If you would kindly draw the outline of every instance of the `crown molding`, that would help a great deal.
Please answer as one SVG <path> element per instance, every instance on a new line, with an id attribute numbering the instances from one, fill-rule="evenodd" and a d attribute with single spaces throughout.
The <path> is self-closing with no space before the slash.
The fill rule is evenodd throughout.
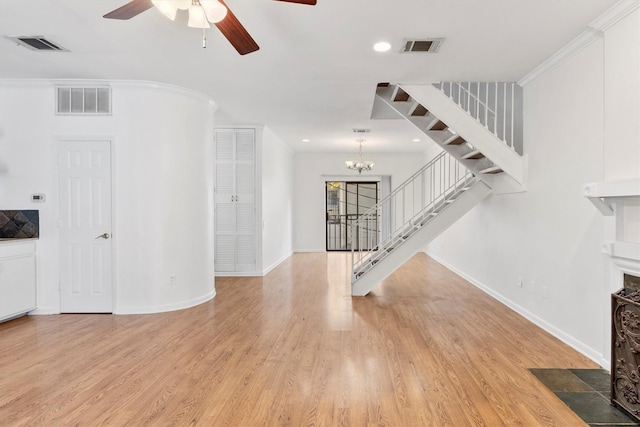
<path id="1" fill-rule="evenodd" d="M 93 86 L 102 86 L 115 88 L 134 89 L 146 89 L 174 93 L 193 98 L 198 99 L 206 103 L 215 111 L 218 107 L 217 103 L 210 97 L 200 92 L 179 86 L 165 83 L 141 80 L 119 80 L 97 79 L 17 79 L 0 79 L 0 87 L 26 87 L 53 88 L 56 86 L 74 86 L 78 87 Z"/>
<path id="2" fill-rule="evenodd" d="M 586 47 L 603 36 L 605 31 L 625 17 L 640 7 L 640 0 L 621 0 L 589 24 L 588 28 L 582 33 L 530 72 L 517 82 L 521 86 L 525 86 L 540 77 L 551 71 L 581 51 Z"/>

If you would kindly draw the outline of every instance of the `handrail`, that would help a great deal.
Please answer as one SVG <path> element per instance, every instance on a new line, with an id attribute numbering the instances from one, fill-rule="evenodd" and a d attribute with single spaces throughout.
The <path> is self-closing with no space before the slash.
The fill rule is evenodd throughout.
<path id="1" fill-rule="evenodd" d="M 384 203 L 395 195 L 408 185 L 418 176 L 423 173 L 426 169 L 430 167 L 437 162 L 448 153 L 443 151 L 422 167 L 402 183 L 395 189 L 389 194 L 383 198 L 375 205 L 370 208 L 362 214 L 360 218 L 361 218 L 369 214 L 373 211 L 377 210 L 378 205 L 380 205 Z"/>
<path id="2" fill-rule="evenodd" d="M 466 190 L 475 179 L 475 175 L 448 153 L 443 151 L 357 219 L 351 226 L 350 241 L 352 256 L 352 282 L 354 282 L 378 261 L 385 257 L 393 249 L 402 244 L 411 233 L 423 226 L 460 193 Z M 385 220 L 379 225 L 380 219 Z"/>
<path id="3" fill-rule="evenodd" d="M 433 84 L 481 124 L 509 147 L 522 155 L 522 136 L 521 91 L 515 82 L 442 82 Z M 477 90 L 475 94 L 473 89 Z"/>

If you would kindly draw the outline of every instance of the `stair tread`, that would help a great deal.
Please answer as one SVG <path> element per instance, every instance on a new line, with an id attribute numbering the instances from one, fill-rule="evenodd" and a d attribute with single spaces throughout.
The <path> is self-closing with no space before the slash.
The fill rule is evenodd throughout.
<path id="1" fill-rule="evenodd" d="M 443 143 L 443 145 L 461 145 L 466 143 L 466 140 L 460 136 L 458 135 L 454 135 L 448 140 Z"/>
<path id="2" fill-rule="evenodd" d="M 461 159 L 470 160 L 476 160 L 481 159 L 487 157 L 479 150 L 475 149 L 461 156 Z"/>
<path id="3" fill-rule="evenodd" d="M 483 174 L 494 174 L 501 173 L 504 171 L 498 166 L 492 166 L 478 171 L 478 173 Z"/>
<path id="4" fill-rule="evenodd" d="M 424 106 L 418 103 L 417 103 L 410 113 L 411 116 L 416 117 L 422 117 L 426 116 L 429 112 Z"/>
<path id="5" fill-rule="evenodd" d="M 432 130 L 439 131 L 446 130 L 448 127 L 448 125 L 441 120 L 437 119 L 435 122 L 428 127 L 428 130 Z"/>
<path id="6" fill-rule="evenodd" d="M 396 87 L 396 91 L 393 95 L 392 100 L 395 102 L 404 102 L 408 101 L 410 97 L 409 94 L 399 87 Z"/>

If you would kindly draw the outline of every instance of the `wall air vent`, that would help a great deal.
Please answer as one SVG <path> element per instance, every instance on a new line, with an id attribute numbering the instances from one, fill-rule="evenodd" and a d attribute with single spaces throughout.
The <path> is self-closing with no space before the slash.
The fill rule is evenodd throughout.
<path id="1" fill-rule="evenodd" d="M 62 86 L 56 86 L 56 115 L 111 115 L 111 88 L 107 86 L 97 87 L 84 87 Z"/>
<path id="2" fill-rule="evenodd" d="M 445 38 L 433 38 L 429 39 L 410 40 L 408 39 L 403 40 L 403 45 L 401 53 L 437 53 L 442 44 Z"/>
<path id="3" fill-rule="evenodd" d="M 44 38 L 44 36 L 4 36 L 8 39 L 22 46 L 32 50 L 47 51 L 69 51 L 66 49 L 57 44 L 50 41 Z"/>

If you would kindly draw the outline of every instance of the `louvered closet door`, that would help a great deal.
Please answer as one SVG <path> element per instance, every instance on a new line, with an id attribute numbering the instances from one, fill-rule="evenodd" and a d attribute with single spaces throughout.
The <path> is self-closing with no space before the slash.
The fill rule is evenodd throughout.
<path id="1" fill-rule="evenodd" d="M 236 264 L 235 271 L 242 272 L 255 271 L 256 267 L 255 190 L 255 131 L 251 129 L 241 129 L 235 131 L 236 143 L 236 168 L 235 172 L 236 192 L 236 221 L 235 225 L 236 237 Z"/>
<path id="2" fill-rule="evenodd" d="M 255 271 L 256 267 L 255 186 L 255 131 L 251 129 L 218 129 L 216 133 L 216 176 L 215 243 L 215 267 L 217 272 L 244 272 Z"/>
<path id="3" fill-rule="evenodd" d="M 214 214 L 215 224 L 215 271 L 232 272 L 235 268 L 235 205 L 234 201 L 235 183 L 234 179 L 235 173 L 235 146 L 233 130 L 217 130 L 215 141 L 216 167 L 216 179 L 215 210 Z"/>

